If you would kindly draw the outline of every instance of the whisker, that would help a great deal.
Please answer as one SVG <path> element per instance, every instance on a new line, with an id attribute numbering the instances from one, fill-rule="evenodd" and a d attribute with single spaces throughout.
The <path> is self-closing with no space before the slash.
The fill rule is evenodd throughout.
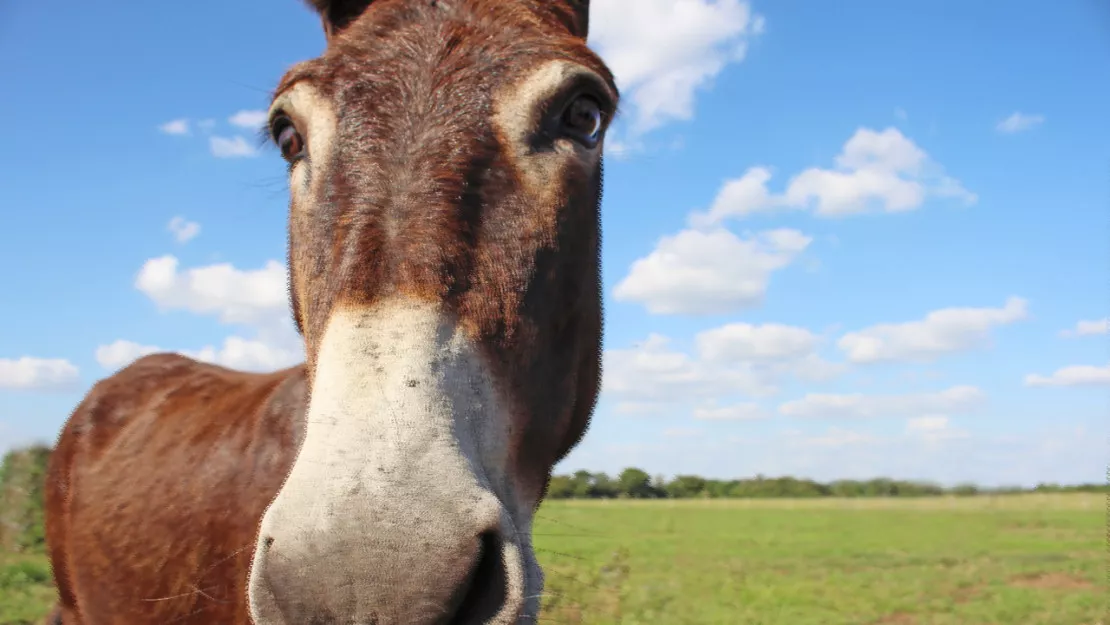
<path id="1" fill-rule="evenodd" d="M 237 80 L 229 80 L 228 82 L 238 87 L 251 91 L 263 94 L 268 99 L 273 92 L 272 88 L 253 85 L 241 82 Z"/>
<path id="2" fill-rule="evenodd" d="M 255 545 L 253 542 L 235 550 L 228 555 L 210 564 L 200 575 L 197 581 L 202 580 L 208 573 L 221 564 L 237 556 L 248 549 L 253 549 Z"/>
<path id="3" fill-rule="evenodd" d="M 152 598 L 143 598 L 139 601 L 150 602 L 158 602 L 184 598 L 198 594 L 206 598 L 215 603 L 224 604 L 232 603 L 231 601 L 218 599 L 211 595 L 204 589 L 190 583 L 191 591 L 169 596 Z M 213 586 L 207 589 L 212 589 L 217 588 Z"/>
<path id="4" fill-rule="evenodd" d="M 140 601 L 149 602 L 156 602 L 172 600 L 186 597 L 191 596 L 197 594 L 196 590 L 191 591 L 175 595 L 153 598 L 141 598 Z"/>
<path id="5" fill-rule="evenodd" d="M 197 593 L 215 603 L 222 604 L 228 604 L 232 602 L 229 600 L 223 600 L 217 599 L 203 590 L 198 587 L 193 586 Z"/>

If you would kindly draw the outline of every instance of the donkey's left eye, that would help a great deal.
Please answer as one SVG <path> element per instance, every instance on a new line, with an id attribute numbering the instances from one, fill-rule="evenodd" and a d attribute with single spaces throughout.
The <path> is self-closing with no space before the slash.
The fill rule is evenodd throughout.
<path id="1" fill-rule="evenodd" d="M 283 158 L 290 163 L 303 156 L 305 145 L 302 137 L 288 117 L 278 116 L 271 125 L 272 135 L 281 152 Z"/>
<path id="2" fill-rule="evenodd" d="M 561 131 L 590 148 L 597 144 L 602 127 L 603 115 L 599 102 L 593 97 L 586 95 L 582 95 L 573 100 L 564 110 L 561 117 Z"/>

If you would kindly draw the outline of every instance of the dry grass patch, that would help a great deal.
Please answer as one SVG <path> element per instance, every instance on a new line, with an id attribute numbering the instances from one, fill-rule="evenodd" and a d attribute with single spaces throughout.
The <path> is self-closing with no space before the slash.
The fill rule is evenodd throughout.
<path id="1" fill-rule="evenodd" d="M 1047 572 L 1043 573 L 1024 574 L 1011 577 L 1009 582 L 1012 586 L 1023 588 L 1072 591 L 1081 590 L 1093 590 L 1096 586 L 1087 580 L 1071 574 L 1060 572 Z"/>
<path id="2" fill-rule="evenodd" d="M 874 622 L 874 625 L 915 625 L 918 621 L 916 617 L 908 613 L 902 612 L 898 612 L 885 616 Z"/>

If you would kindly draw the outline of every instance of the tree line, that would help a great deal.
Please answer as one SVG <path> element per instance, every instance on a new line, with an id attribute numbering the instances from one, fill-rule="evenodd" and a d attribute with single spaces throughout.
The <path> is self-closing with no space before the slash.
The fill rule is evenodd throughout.
<path id="1" fill-rule="evenodd" d="M 758 475 L 753 478 L 726 480 L 710 479 L 694 475 L 680 475 L 668 480 L 660 476 L 653 477 L 641 469 L 630 466 L 613 478 L 602 472 L 578 471 L 570 475 L 554 475 L 550 481 L 547 497 L 551 499 L 597 499 L 778 498 L 825 497 L 915 497 L 949 495 L 964 496 L 1034 492 L 1110 492 L 1107 484 L 1087 484 L 1071 485 L 1041 484 L 1033 488 L 984 488 L 969 483 L 946 488 L 933 483 L 879 478 L 864 481 L 842 480 L 825 483 L 790 476 L 773 478 Z M 43 519 L 43 492 L 46 467 L 51 450 L 48 446 L 37 445 L 8 452 L 0 463 L 0 551 L 36 551 L 42 549 L 44 542 Z"/>
<path id="2" fill-rule="evenodd" d="M 868 480 L 839 480 L 826 483 L 788 476 L 771 478 L 759 475 L 752 478 L 725 480 L 711 479 L 695 475 L 678 475 L 668 481 L 662 476 L 651 477 L 640 468 L 625 468 L 617 477 L 581 470 L 569 475 L 553 475 L 548 488 L 548 499 L 604 499 L 627 498 L 639 499 L 736 498 L 871 497 L 970 496 L 985 494 L 1014 494 L 1030 492 L 1110 492 L 1110 485 L 1093 483 L 1074 485 L 1040 484 L 1032 488 L 1024 488 L 1019 486 L 988 488 L 969 483 L 945 487 L 931 482 L 876 478 Z"/>

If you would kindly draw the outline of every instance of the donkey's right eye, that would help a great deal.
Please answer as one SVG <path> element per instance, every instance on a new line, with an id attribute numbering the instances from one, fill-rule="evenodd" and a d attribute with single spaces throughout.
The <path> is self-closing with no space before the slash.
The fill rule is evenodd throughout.
<path id="1" fill-rule="evenodd" d="M 598 142 L 603 122 L 603 115 L 600 105 L 596 99 L 587 95 L 583 95 L 572 101 L 563 112 L 560 121 L 562 132 L 586 146 L 591 148 L 595 146 Z"/>
<path id="2" fill-rule="evenodd" d="M 302 157 L 305 147 L 303 138 L 288 117 L 279 116 L 271 123 L 271 130 L 273 138 L 280 150 L 283 158 L 291 163 Z"/>

